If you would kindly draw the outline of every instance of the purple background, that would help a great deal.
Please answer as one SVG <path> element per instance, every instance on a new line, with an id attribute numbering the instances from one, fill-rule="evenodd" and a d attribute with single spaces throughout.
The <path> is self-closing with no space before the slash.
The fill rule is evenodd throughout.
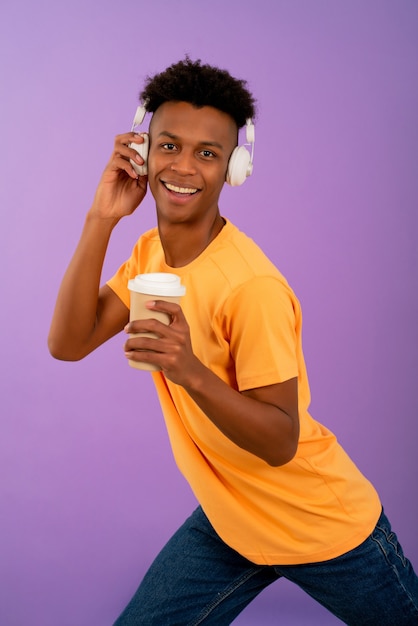
<path id="1" fill-rule="evenodd" d="M 72 253 L 101 172 L 111 153 L 114 135 L 129 130 L 143 79 L 189 53 L 246 79 L 259 101 L 254 175 L 242 188 L 224 190 L 221 212 L 254 238 L 286 275 L 299 296 L 304 310 L 304 344 L 312 391 L 314 416 L 328 425 L 379 490 L 387 512 L 413 564 L 418 567 L 417 453 L 418 191 L 418 3 L 414 0 L 289 0 L 133 1 L 15 1 L 0 8 L 1 95 L 1 286 L 0 579 L 0 623 L 9 626 L 109 626 L 130 597 L 155 553 L 196 503 L 174 465 L 150 376 L 127 367 L 119 335 L 81 363 L 61 363 L 50 358 L 45 344 L 59 281 Z M 338 623 L 297 589 L 282 581 L 266 591 L 235 621 L 242 626 L 279 623 L 295 625 Z M 111 244 L 103 278 L 109 277 L 129 253 L 139 233 L 154 224 L 153 204 L 149 197 L 136 215 L 120 224 Z"/>

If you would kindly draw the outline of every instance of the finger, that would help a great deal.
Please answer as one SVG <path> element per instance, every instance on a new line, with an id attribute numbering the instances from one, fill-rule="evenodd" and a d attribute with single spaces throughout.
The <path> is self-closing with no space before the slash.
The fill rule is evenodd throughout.
<path id="1" fill-rule="evenodd" d="M 118 145 L 127 145 L 132 142 L 140 144 L 144 142 L 144 137 L 140 134 L 132 132 L 121 134 L 116 136 L 114 144 L 116 149 Z"/>
<path id="2" fill-rule="evenodd" d="M 158 337 L 164 337 L 171 334 L 172 330 L 169 328 L 169 324 L 153 318 L 148 319 L 134 320 L 128 323 L 125 328 L 125 331 L 130 334 L 148 333 L 152 333 Z"/>
<path id="3" fill-rule="evenodd" d="M 114 147 L 114 155 L 121 155 L 129 159 L 135 159 L 138 163 L 143 164 L 143 160 L 138 153 L 138 151 L 131 147 L 130 148 L 130 144 L 137 144 L 138 146 L 144 143 L 144 136 L 141 134 L 131 132 L 115 136 Z M 140 160 L 136 159 L 137 156 Z"/>
<path id="4" fill-rule="evenodd" d="M 115 150 L 113 154 L 113 158 L 116 159 L 122 158 L 129 162 L 131 160 L 140 165 L 144 165 L 144 160 L 142 156 L 138 152 L 135 148 L 129 147 L 128 145 L 120 144 Z"/>
<path id="5" fill-rule="evenodd" d="M 159 369 L 162 369 L 158 361 L 158 354 L 154 352 L 138 351 L 133 351 L 131 352 L 125 352 L 125 357 L 130 361 L 145 363 L 155 366 Z"/>
<path id="6" fill-rule="evenodd" d="M 164 351 L 165 347 L 162 339 L 143 335 L 131 337 L 125 342 L 124 347 L 124 352 L 147 352 L 160 353 Z"/>
<path id="7" fill-rule="evenodd" d="M 127 148 L 127 151 L 123 150 L 123 152 L 127 152 L 125 157 L 122 153 L 117 152 L 113 153 L 111 158 L 106 167 L 105 171 L 116 173 L 125 172 L 131 178 L 137 181 L 142 178 L 146 184 L 148 177 L 146 176 L 138 176 L 138 173 L 134 169 L 130 160 L 131 149 Z M 141 160 L 143 164 L 143 159 L 139 156 L 137 152 L 133 150 L 132 156 L 139 165 Z M 139 157 L 137 160 L 136 156 Z"/>
<path id="8" fill-rule="evenodd" d="M 132 179 L 136 181 L 138 180 L 138 175 L 133 168 L 129 161 L 121 157 L 114 156 L 108 164 L 104 172 L 104 180 L 106 180 L 106 172 L 108 172 L 112 175 L 111 182 L 115 179 L 112 177 L 116 174 L 117 175 L 124 173 L 128 175 Z"/>
<path id="9" fill-rule="evenodd" d="M 144 303 L 147 309 L 153 310 L 165 313 L 173 317 L 179 317 L 184 316 L 181 307 L 178 303 L 166 301 L 167 300 L 151 300 Z"/>
<path id="10" fill-rule="evenodd" d="M 130 361 L 146 363 L 151 364 L 160 368 L 158 360 L 161 356 L 160 353 L 153 351 L 140 350 L 136 350 L 127 349 L 125 352 L 125 357 Z"/>
<path id="11" fill-rule="evenodd" d="M 146 340 L 139 342 L 140 347 L 133 348 L 128 341 L 125 345 L 125 357 L 130 360 L 150 363 L 157 366 L 164 371 L 168 370 L 172 371 L 179 368 L 183 369 L 183 361 L 179 347 L 163 340 L 146 338 L 142 338 Z"/>

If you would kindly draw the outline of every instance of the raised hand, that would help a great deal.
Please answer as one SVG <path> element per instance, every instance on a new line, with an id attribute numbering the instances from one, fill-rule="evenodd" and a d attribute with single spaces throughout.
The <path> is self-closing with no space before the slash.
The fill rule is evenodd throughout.
<path id="1" fill-rule="evenodd" d="M 118 220 L 123 217 L 132 214 L 145 196 L 147 188 L 147 176 L 138 176 L 130 162 L 130 158 L 140 165 L 145 163 L 135 149 L 129 147 L 130 143 L 143 143 L 144 139 L 141 135 L 131 132 L 119 135 L 115 138 L 114 149 L 110 159 L 103 173 L 96 192 L 93 204 L 90 210 L 90 215 L 104 219 Z"/>

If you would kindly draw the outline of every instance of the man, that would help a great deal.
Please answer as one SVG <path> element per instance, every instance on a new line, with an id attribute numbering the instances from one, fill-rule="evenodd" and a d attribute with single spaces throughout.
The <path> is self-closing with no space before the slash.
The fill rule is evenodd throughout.
<path id="1" fill-rule="evenodd" d="M 189 482 L 201 506 L 185 522 L 157 558 L 116 625 L 229 625 L 244 607 L 267 585 L 285 575 L 347 624 L 406 625 L 418 623 L 418 579 L 403 553 L 384 513 L 376 491 L 347 456 L 332 433 L 309 415 L 309 390 L 301 343 L 301 313 L 299 303 L 283 276 L 253 242 L 220 215 L 218 201 L 226 178 L 230 179 L 240 128 L 255 115 L 255 103 L 245 84 L 225 71 L 185 59 L 148 80 L 141 96 L 147 110 L 153 114 L 149 130 L 148 175 L 137 175 L 145 160 L 138 154 L 145 138 L 130 132 L 117 137 L 112 157 L 104 171 L 78 245 L 62 283 L 50 331 L 49 344 L 53 357 L 71 360 L 79 360 L 122 329 L 131 334 L 154 332 L 158 337 L 128 337 L 124 346 L 126 358 L 156 365 L 161 369 L 153 375 L 177 464 Z M 105 286 L 98 285 L 110 235 L 120 219 L 133 213 L 144 198 L 148 186 L 156 202 L 157 227 L 140 236 L 131 256 Z M 150 319 L 129 322 L 128 279 L 146 272 L 174 272 L 187 288 L 181 306 L 158 300 L 149 302 Z M 152 318 L 153 310 L 168 313 L 172 322 L 167 326 Z"/>

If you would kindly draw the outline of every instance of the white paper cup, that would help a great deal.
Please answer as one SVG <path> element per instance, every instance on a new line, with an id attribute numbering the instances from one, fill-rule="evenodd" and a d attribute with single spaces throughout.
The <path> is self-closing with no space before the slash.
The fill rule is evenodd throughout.
<path id="1" fill-rule="evenodd" d="M 145 306 L 145 302 L 155 299 L 178 303 L 186 291 L 185 286 L 181 284 L 179 276 L 171 273 L 150 273 L 137 275 L 135 278 L 128 281 L 128 287 L 130 291 L 130 321 L 153 318 L 158 320 L 167 325 L 170 323 L 170 316 L 162 312 L 149 310 Z M 138 361 L 128 360 L 129 365 L 133 368 L 150 371 L 157 371 L 161 368 L 148 363 Z M 129 337 L 145 336 L 157 338 L 154 333 L 132 333 Z"/>

